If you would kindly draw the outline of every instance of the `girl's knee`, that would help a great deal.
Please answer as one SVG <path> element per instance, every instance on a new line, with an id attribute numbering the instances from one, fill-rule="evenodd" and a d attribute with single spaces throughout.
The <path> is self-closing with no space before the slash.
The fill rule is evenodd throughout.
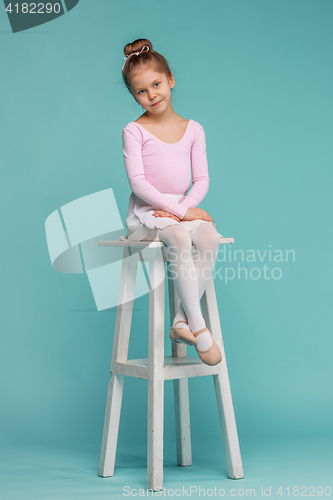
<path id="1" fill-rule="evenodd" d="M 171 245 L 181 249 L 185 249 L 190 248 L 192 244 L 190 235 L 186 229 L 178 225 L 173 225 L 159 230 L 159 238 L 165 243 L 169 246 Z"/>
<path id="2" fill-rule="evenodd" d="M 210 224 L 203 224 L 198 227 L 193 242 L 195 246 L 198 250 L 212 249 L 216 249 L 219 245 L 220 236 L 218 232 L 214 226 Z"/>

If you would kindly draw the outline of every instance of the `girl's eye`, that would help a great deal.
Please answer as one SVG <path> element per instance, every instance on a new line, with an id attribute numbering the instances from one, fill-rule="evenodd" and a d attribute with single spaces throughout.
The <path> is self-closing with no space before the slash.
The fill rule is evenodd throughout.
<path id="1" fill-rule="evenodd" d="M 145 92 L 145 90 L 140 90 L 138 93 L 138 95 L 141 95 L 142 92 Z M 154 85 L 159 85 L 160 83 L 161 82 L 157 82 L 153 85 L 156 86 Z"/>

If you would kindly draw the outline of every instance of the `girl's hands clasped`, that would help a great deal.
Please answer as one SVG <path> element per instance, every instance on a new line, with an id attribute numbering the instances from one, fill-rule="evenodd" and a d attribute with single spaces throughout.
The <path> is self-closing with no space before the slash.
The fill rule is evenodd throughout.
<path id="1" fill-rule="evenodd" d="M 188 209 L 183 219 L 181 219 L 175 215 L 169 212 L 162 210 L 157 210 L 152 214 L 156 217 L 168 217 L 173 219 L 180 223 L 181 220 L 185 221 L 200 220 L 208 221 L 209 222 L 213 222 L 213 221 L 209 214 L 205 211 L 199 208 L 188 208 Z"/>
<path id="2" fill-rule="evenodd" d="M 168 217 L 173 219 L 180 223 L 181 219 L 175 215 L 169 212 L 162 210 L 158 210 L 153 213 L 153 215 L 156 217 Z"/>

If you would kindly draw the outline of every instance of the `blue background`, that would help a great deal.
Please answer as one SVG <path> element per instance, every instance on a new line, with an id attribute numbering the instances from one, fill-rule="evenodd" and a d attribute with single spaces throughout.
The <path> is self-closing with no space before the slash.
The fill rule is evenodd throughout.
<path id="1" fill-rule="evenodd" d="M 202 206 L 212 217 L 222 235 L 236 238 L 231 250 L 295 250 L 295 261 L 265 264 L 283 270 L 281 279 L 214 279 L 216 288 L 244 468 L 245 480 L 228 480 L 212 378 L 190 379 L 193 467 L 177 468 L 172 383 L 165 382 L 164 486 L 168 489 L 194 485 L 204 488 L 256 488 L 256 496 L 261 496 L 261 487 L 273 486 L 271 498 L 280 498 L 276 489 L 297 486 L 333 486 L 332 479 L 332 230 L 331 196 L 332 186 L 332 35 L 333 3 L 329 0 L 266 0 L 135 2 L 81 0 L 72 11 L 50 23 L 12 35 L 4 7 L 0 9 L 1 120 L 0 127 L 2 233 L 1 254 L 1 422 L 3 499 L 121 498 L 123 486 L 146 489 L 147 381 L 126 378 L 114 478 L 104 479 L 97 476 L 116 309 L 97 312 L 86 275 L 60 274 L 52 269 L 45 239 L 44 222 L 51 212 L 77 198 L 112 187 L 124 223 L 130 190 L 123 163 L 121 135 L 123 127 L 143 113 L 122 82 L 123 46 L 137 38 L 148 38 L 167 59 L 176 80 L 172 103 L 178 115 L 198 121 L 205 128 L 211 185 Z M 148 301 L 146 295 L 135 302 L 129 357 L 144 357 L 147 349 Z M 242 263 L 247 269 L 264 267 L 257 255 L 257 261 Z M 237 263 L 216 263 L 217 267 L 237 267 Z M 166 354 L 171 352 L 166 333 Z"/>

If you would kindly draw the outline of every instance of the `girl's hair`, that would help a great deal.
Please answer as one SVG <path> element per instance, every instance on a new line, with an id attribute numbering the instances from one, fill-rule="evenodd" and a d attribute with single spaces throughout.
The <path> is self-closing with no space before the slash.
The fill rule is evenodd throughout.
<path id="1" fill-rule="evenodd" d="M 146 45 L 149 47 L 149 50 L 146 49 L 138 55 L 133 55 L 126 60 L 122 71 L 123 81 L 130 92 L 130 73 L 133 68 L 137 68 L 148 64 L 153 67 L 154 70 L 161 73 L 165 73 L 170 78 L 172 74 L 167 61 L 164 56 L 155 51 L 151 42 L 147 39 L 138 39 L 128 44 L 124 48 L 124 54 L 128 56 L 133 53 L 138 52 Z"/>

